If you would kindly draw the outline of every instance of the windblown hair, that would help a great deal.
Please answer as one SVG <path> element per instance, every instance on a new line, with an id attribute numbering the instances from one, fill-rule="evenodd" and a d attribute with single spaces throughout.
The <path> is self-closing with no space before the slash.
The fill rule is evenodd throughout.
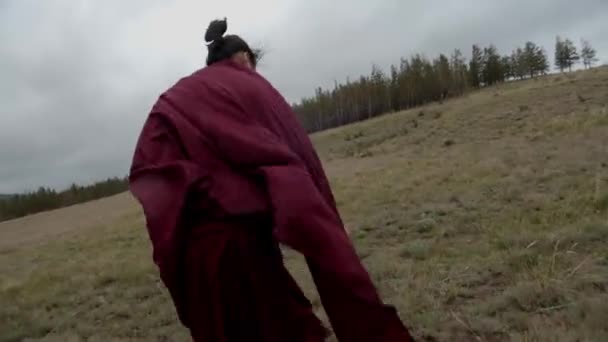
<path id="1" fill-rule="evenodd" d="M 214 20 L 209 25 L 205 35 L 205 40 L 208 44 L 208 54 L 206 62 L 209 65 L 230 58 L 235 54 L 240 52 L 244 52 L 248 53 L 252 65 L 256 66 L 260 57 L 260 53 L 251 49 L 250 47 L 243 39 L 236 35 L 228 35 L 224 36 L 227 30 L 227 19 L 225 18 L 222 20 Z"/>

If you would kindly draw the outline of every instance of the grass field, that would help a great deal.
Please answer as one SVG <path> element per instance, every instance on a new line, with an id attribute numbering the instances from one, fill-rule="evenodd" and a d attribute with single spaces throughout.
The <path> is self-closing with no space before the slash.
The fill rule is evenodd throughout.
<path id="1" fill-rule="evenodd" d="M 608 90 L 608 67 L 502 85 L 440 103 L 317 134 L 313 137 L 329 173 L 343 215 L 360 254 L 386 300 L 397 307 L 404 321 L 420 341 L 608 341 Z M 189 336 L 178 323 L 170 299 L 158 279 L 140 210 L 128 194 L 0 224 L 0 341 L 187 341 Z M 320 312 L 319 302 L 300 256 L 287 252 L 287 263 Z"/>

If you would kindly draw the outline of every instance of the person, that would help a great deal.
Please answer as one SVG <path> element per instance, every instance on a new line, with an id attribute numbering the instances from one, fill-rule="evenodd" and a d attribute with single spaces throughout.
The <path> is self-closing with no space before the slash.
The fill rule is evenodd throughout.
<path id="1" fill-rule="evenodd" d="M 279 243 L 288 246 L 304 255 L 336 337 L 342 342 L 399 342 L 413 340 L 393 307 L 383 304 L 367 272 L 359 259 L 342 223 L 325 173 L 310 140 L 289 105 L 274 87 L 256 71 L 258 57 L 243 39 L 235 35 L 226 35 L 227 20 L 216 20 L 210 23 L 205 39 L 208 43 L 207 66 L 180 80 L 160 96 L 146 120 L 135 149 L 129 178 L 131 191 L 143 207 L 148 231 L 153 247 L 153 258 L 175 305 L 179 319 L 188 328 L 195 342 L 263 342 L 315 342 L 327 339 L 328 331 L 313 312 L 313 307 L 284 266 Z"/>

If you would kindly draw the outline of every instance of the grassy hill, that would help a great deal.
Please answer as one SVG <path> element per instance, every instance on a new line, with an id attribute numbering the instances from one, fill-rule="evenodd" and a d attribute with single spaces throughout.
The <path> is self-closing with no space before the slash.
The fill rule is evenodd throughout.
<path id="1" fill-rule="evenodd" d="M 608 341 L 608 248 L 608 67 L 522 82 L 515 82 L 476 92 L 460 98 L 317 134 L 313 138 L 324 160 L 342 212 L 358 250 L 386 301 L 396 305 L 407 325 L 421 341 Z M 0 224 L 0 340 L 88 341 L 183 341 L 188 335 L 177 322 L 171 302 L 157 277 L 140 210 L 127 194 Z M 319 309 L 319 303 L 300 256 L 287 252 L 288 265 Z"/>

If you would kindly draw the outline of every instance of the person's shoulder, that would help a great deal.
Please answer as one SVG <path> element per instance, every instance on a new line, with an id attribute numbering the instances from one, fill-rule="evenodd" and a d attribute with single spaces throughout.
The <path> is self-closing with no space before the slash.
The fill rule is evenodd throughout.
<path id="1" fill-rule="evenodd" d="M 158 100 L 161 101 L 167 97 L 171 98 L 175 97 L 179 97 L 179 94 L 188 93 L 200 88 L 202 84 L 210 77 L 206 76 L 208 72 L 207 68 L 199 69 L 188 75 L 183 76 L 177 80 L 165 90 L 161 93 Z"/>
<path id="2" fill-rule="evenodd" d="M 204 67 L 196 70 L 193 72 L 187 75 L 185 75 L 178 79 L 168 90 L 170 90 L 181 85 L 188 84 L 193 82 L 196 81 L 200 82 L 200 81 L 205 79 L 207 73 L 208 74 L 209 72 L 208 67 Z"/>

